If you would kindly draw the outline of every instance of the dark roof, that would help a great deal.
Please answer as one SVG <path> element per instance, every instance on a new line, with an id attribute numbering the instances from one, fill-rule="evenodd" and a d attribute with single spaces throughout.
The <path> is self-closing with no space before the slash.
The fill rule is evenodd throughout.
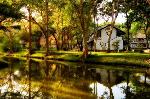
<path id="1" fill-rule="evenodd" d="M 115 28 L 117 32 L 117 36 L 125 35 L 126 33 L 118 28 L 114 26 L 113 28 Z M 96 31 L 99 31 L 111 25 L 112 24 L 109 24 L 105 26 L 101 26 L 96 29 Z M 89 43 L 94 40 L 94 33 L 93 33 L 91 34 L 90 35 L 90 39 L 89 37 L 88 43 Z"/>
<path id="2" fill-rule="evenodd" d="M 113 28 L 115 28 L 117 32 L 117 36 L 125 35 L 126 33 L 118 28 L 114 26 Z M 112 24 L 107 24 L 109 25 L 99 27 L 98 26 L 97 31 L 101 30 L 111 25 Z"/>

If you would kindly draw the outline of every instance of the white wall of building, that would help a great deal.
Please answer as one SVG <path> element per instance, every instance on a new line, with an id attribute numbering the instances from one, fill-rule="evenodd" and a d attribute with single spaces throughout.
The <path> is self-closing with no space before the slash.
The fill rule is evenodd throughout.
<path id="1" fill-rule="evenodd" d="M 108 42 L 109 36 L 108 36 L 106 31 L 105 28 L 101 30 L 101 37 L 98 37 L 98 39 L 94 41 L 96 41 L 96 49 L 99 50 L 107 50 L 108 48 Z M 112 44 L 117 41 L 119 40 L 119 50 L 122 50 L 123 48 L 123 41 L 122 37 L 117 37 L 116 30 L 114 27 L 113 30 L 111 37 L 110 46 L 110 50 L 115 50 L 115 48 Z"/>

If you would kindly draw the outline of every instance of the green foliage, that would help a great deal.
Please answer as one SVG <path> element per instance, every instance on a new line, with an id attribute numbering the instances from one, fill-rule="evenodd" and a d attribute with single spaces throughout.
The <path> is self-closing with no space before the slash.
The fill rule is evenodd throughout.
<path id="1" fill-rule="evenodd" d="M 143 25 L 139 22 L 134 22 L 131 24 L 131 28 L 130 31 L 132 34 L 136 34 L 138 31 L 139 30 L 141 29 L 141 25 Z"/>
<path id="2" fill-rule="evenodd" d="M 17 9 L 13 7 L 12 6 L 7 4 L 8 3 L 0 3 L 0 16 L 2 16 L 6 18 L 12 18 L 17 19 L 21 19 L 22 15 L 23 14 L 19 13 L 19 9 Z"/>
<path id="3" fill-rule="evenodd" d="M 21 48 L 22 50 L 20 43 L 19 45 L 18 41 L 14 40 L 13 43 L 12 50 L 13 52 L 17 52 L 21 51 Z M 1 46 L 4 52 L 6 52 L 10 50 L 10 42 L 6 39 L 5 39 L 2 44 L 2 46 Z"/>
<path id="4" fill-rule="evenodd" d="M 63 40 L 67 42 L 70 47 L 78 45 L 80 45 L 76 43 L 81 43 L 82 46 L 83 41 L 88 40 L 89 33 L 92 33 L 95 24 L 93 24 L 93 17 L 99 14 L 104 17 L 106 18 L 107 16 L 111 17 L 112 13 L 112 3 L 114 3 L 109 1 L 111 0 L 48 0 L 49 4 L 48 10 L 49 20 L 49 24 L 48 28 L 49 35 L 53 35 L 57 41 L 59 43 L 63 42 Z M 44 35 L 45 29 L 45 9 L 46 9 L 45 5 L 45 1 L 41 0 L 15 0 L 15 2 L 12 2 L 12 0 L 1 0 L 0 3 L 0 21 L 5 21 L 1 24 L 0 29 L 6 30 L 8 26 L 14 29 L 21 29 L 24 33 L 20 34 L 20 39 L 26 41 L 24 42 L 28 42 L 29 37 L 27 29 L 28 29 L 28 20 L 24 21 L 25 25 L 24 23 L 25 28 L 24 29 L 18 25 L 14 26 L 12 26 L 8 23 L 14 22 L 6 22 L 10 20 L 4 20 L 7 19 L 17 19 L 26 18 L 21 16 L 23 15 L 19 12 L 21 6 L 26 8 L 30 7 L 32 14 L 34 14 L 38 13 L 37 16 L 32 16 L 35 20 L 32 24 L 32 36 L 33 48 L 37 49 L 39 44 L 37 44 L 37 43 L 42 33 L 43 33 Z M 117 10 L 117 3 L 114 7 L 114 12 L 125 13 L 126 15 L 127 21 L 125 25 L 123 25 L 117 26 L 121 29 L 125 30 L 125 28 L 129 28 L 127 29 L 132 33 L 136 33 L 140 28 L 142 23 L 142 27 L 147 27 L 145 26 L 146 20 L 149 24 L 150 11 L 150 7 L 146 1 L 142 0 L 119 0 L 119 7 Z M 39 33 L 34 30 L 40 31 L 42 32 L 41 34 L 37 34 Z M 63 49 L 63 44 L 58 44 L 59 47 L 60 45 Z M 36 30 L 34 26 L 34 25 L 36 24 L 37 25 Z M 118 1 L 116 0 L 112 1 L 116 2 Z M 49 28 L 53 26 L 53 29 Z M 1 35 L 0 38 L 4 38 Z M 17 39 L 16 37 L 13 39 Z M 85 38 L 85 40 L 82 39 Z M 17 40 L 14 41 L 17 42 Z M 85 30 L 84 32 L 82 31 Z"/>
<path id="5" fill-rule="evenodd" d="M 112 45 L 117 52 L 119 48 L 119 44 L 120 40 L 116 40 L 115 43 L 114 41 Z"/>

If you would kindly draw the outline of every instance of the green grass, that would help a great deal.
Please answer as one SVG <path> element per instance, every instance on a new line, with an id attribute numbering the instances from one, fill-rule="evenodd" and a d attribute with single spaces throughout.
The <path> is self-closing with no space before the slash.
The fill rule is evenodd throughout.
<path id="1" fill-rule="evenodd" d="M 82 56 L 82 52 L 70 51 L 56 51 L 54 52 L 55 51 L 51 52 L 49 56 L 47 58 L 50 60 L 68 61 L 71 62 L 80 62 L 91 63 L 104 65 L 125 66 L 148 66 L 149 68 L 150 64 L 150 54 L 138 53 L 114 53 L 98 52 L 89 52 L 89 57 L 88 55 L 87 59 L 83 59 Z M 31 55 L 32 58 L 39 59 L 44 59 L 45 55 L 44 57 L 44 51 L 38 51 Z M 27 51 L 21 51 L 23 52 L 15 53 L 14 52 L 13 56 L 18 57 L 25 57 L 27 55 Z"/>
<path id="2" fill-rule="evenodd" d="M 80 56 L 82 56 L 82 52 L 76 53 L 78 52 L 62 52 L 63 54 L 55 56 L 49 56 L 49 59 L 57 60 L 70 61 L 74 61 L 72 62 L 76 61 L 76 62 L 80 61 L 84 61 L 86 63 L 93 63 L 107 65 L 120 65 L 127 66 L 125 65 L 131 66 L 129 65 L 134 66 L 150 66 L 150 64 L 148 62 L 149 58 L 150 60 L 150 56 L 149 54 L 139 53 L 113 53 L 97 52 L 91 52 L 87 59 L 83 60 L 84 59 Z"/>
<path id="3" fill-rule="evenodd" d="M 104 64 L 111 65 L 125 65 L 140 66 L 149 66 L 148 60 L 150 59 L 150 55 L 149 54 L 137 53 L 99 53 L 95 52 L 91 54 L 85 61 L 90 63 L 91 62 Z"/>

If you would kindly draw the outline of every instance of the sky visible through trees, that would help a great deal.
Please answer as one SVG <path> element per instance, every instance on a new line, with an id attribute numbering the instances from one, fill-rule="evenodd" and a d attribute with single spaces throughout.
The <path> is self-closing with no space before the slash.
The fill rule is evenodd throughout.
<path id="1" fill-rule="evenodd" d="M 87 57 L 88 51 L 88 40 L 91 33 L 95 32 L 94 36 L 96 34 L 95 30 L 100 26 L 104 25 L 111 24 L 109 39 L 111 37 L 112 31 L 112 26 L 116 26 L 123 30 L 126 34 L 125 38 L 128 44 L 128 50 L 129 48 L 129 44 L 131 41 L 131 36 L 139 31 L 145 31 L 141 33 L 146 34 L 147 46 L 148 49 L 149 31 L 149 25 L 150 21 L 149 17 L 150 7 L 148 1 L 138 0 L 80 0 L 52 0 L 48 1 L 48 4 L 44 3 L 47 1 L 43 0 L 1 0 L 0 19 L 1 38 L 3 38 L 1 45 L 2 50 L 9 50 L 29 48 L 30 43 L 29 42 L 31 37 L 32 49 L 35 50 L 39 50 L 43 49 L 48 50 L 53 48 L 56 50 L 70 50 L 77 49 L 83 51 L 83 57 Z M 28 22 L 31 22 L 31 35 L 24 35 L 29 33 L 29 29 Z M 15 41 L 18 47 L 11 45 L 11 41 Z M 29 18 L 29 9 L 31 9 L 31 20 L 27 19 Z M 25 47 L 21 48 L 19 41 L 23 43 Z M 4 46 L 7 41 L 10 47 Z M 139 25 L 135 24 L 139 22 Z M 15 23 L 18 26 L 14 26 Z M 111 40 L 108 40 L 108 44 L 109 42 Z M 34 41 L 39 40 L 36 42 Z"/>

